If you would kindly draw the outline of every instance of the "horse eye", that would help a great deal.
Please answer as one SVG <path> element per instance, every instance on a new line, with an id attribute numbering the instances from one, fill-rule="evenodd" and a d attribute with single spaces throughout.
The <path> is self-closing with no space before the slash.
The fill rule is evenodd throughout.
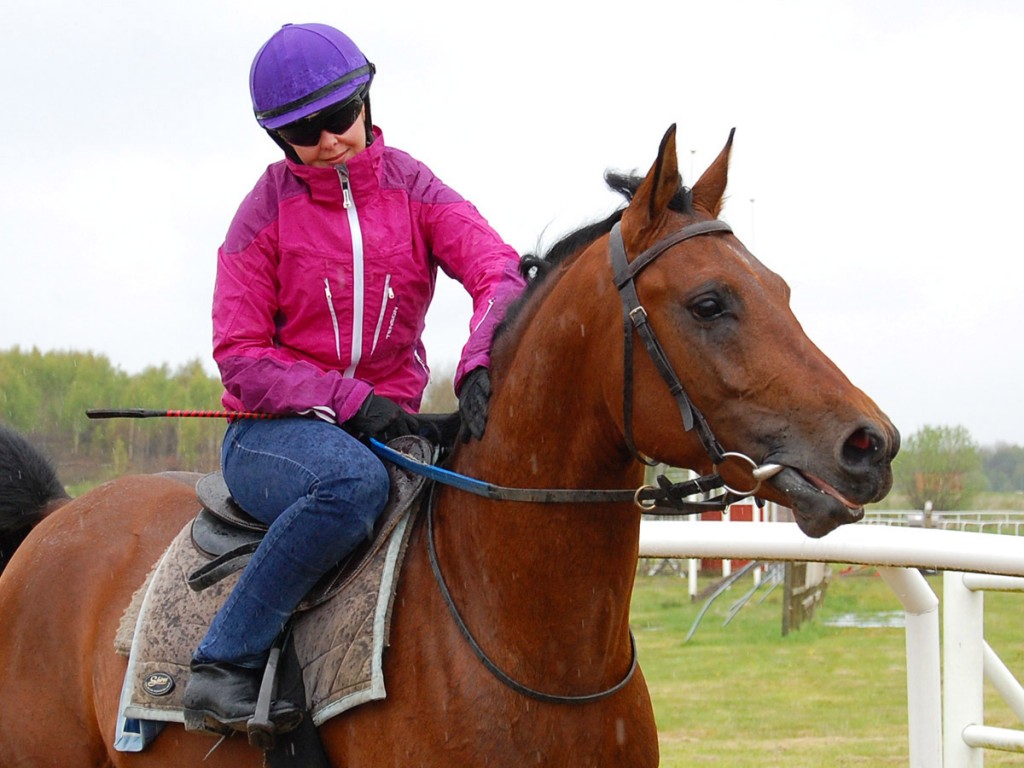
<path id="1" fill-rule="evenodd" d="M 700 320 L 709 320 L 724 314 L 724 308 L 719 299 L 712 297 L 705 297 L 696 301 L 690 305 L 690 310 L 694 317 Z"/>

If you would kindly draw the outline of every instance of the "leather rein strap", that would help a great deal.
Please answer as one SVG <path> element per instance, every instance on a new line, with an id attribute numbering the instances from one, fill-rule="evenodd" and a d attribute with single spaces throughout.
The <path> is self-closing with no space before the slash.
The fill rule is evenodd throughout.
<path id="1" fill-rule="evenodd" d="M 427 504 L 427 530 L 426 535 L 429 559 L 435 579 L 449 612 L 461 633 L 481 663 L 503 684 L 519 694 L 547 703 L 566 704 L 586 704 L 606 698 L 613 695 L 625 687 L 633 677 L 638 666 L 637 650 L 635 638 L 631 630 L 629 631 L 631 658 L 628 669 L 621 679 L 609 687 L 590 694 L 570 695 L 548 693 L 531 688 L 515 680 L 500 668 L 487 654 L 476 640 L 456 606 L 440 567 L 434 535 L 434 492 L 437 486 L 433 484 L 428 492 Z"/>
<path id="2" fill-rule="evenodd" d="M 739 498 L 735 493 L 704 501 L 688 501 L 689 496 L 708 493 L 723 488 L 724 482 L 717 473 L 675 483 L 662 476 L 658 478 L 659 487 L 647 486 L 636 489 L 517 488 L 496 485 L 457 473 L 436 465 L 428 464 L 388 446 L 374 438 L 370 438 L 369 447 L 377 456 L 409 471 L 439 483 L 482 497 L 502 501 L 538 503 L 599 503 L 632 502 L 640 506 L 644 514 L 682 515 L 699 514 L 708 511 L 720 511 Z"/>
<path id="3" fill-rule="evenodd" d="M 634 456 L 644 464 L 655 464 L 637 450 L 633 436 L 633 331 L 639 336 L 656 368 L 677 402 L 686 432 L 696 428 L 696 433 L 705 451 L 716 466 L 724 459 L 725 452 L 711 430 L 704 416 L 691 401 L 648 320 L 647 312 L 640 303 L 634 281 L 641 271 L 667 250 L 689 239 L 716 232 L 733 232 L 727 223 L 717 220 L 693 223 L 674 232 L 657 242 L 630 262 L 627 259 L 620 223 L 616 223 L 611 230 L 609 249 L 615 284 L 619 292 L 623 308 L 624 334 L 624 428 L 627 444 Z"/>

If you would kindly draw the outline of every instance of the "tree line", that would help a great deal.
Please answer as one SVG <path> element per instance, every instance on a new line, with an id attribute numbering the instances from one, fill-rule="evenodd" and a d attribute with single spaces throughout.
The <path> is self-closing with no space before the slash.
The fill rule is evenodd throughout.
<path id="1" fill-rule="evenodd" d="M 128 374 L 114 366 L 107 357 L 88 352 L 23 350 L 16 347 L 0 352 L 0 423 L 24 434 L 54 460 L 65 485 L 93 484 L 119 475 L 174 470 L 207 472 L 217 468 L 225 422 L 215 418 L 87 419 L 88 409 L 121 408 L 219 410 L 222 387 L 218 378 L 207 373 L 199 359 L 172 369 L 168 364 L 150 367 L 137 374 Z M 451 392 L 451 375 L 443 372 L 430 383 L 423 410 L 448 411 L 458 406 Z"/>
<path id="2" fill-rule="evenodd" d="M 906 439 L 894 462 L 894 489 L 903 493 L 913 508 L 922 509 L 929 502 L 935 510 L 970 509 L 978 494 L 984 491 L 1007 494 L 1024 494 L 1024 447 L 1005 443 L 982 447 L 977 444 L 966 427 L 926 425 Z"/>
<path id="3" fill-rule="evenodd" d="M 66 485 L 93 483 L 123 474 L 172 470 L 210 471 L 218 467 L 224 424 L 220 419 L 130 419 L 88 420 L 86 409 L 103 408 L 188 409 L 218 410 L 222 389 L 219 379 L 207 373 L 199 359 L 173 369 L 164 364 L 130 375 L 113 366 L 107 357 L 87 352 L 23 350 L 17 347 L 0 352 L 0 421 L 26 435 L 53 458 Z M 1024 493 L 1024 447 L 1008 444 L 980 447 L 963 426 L 927 426 L 906 438 L 894 465 L 896 490 L 902 492 L 913 507 L 920 508 L 929 500 L 935 509 L 967 508 L 977 492 Z M 457 409 L 449 370 L 433 375 L 422 405 L 425 412 L 448 412 Z"/>
<path id="4" fill-rule="evenodd" d="M 87 419 L 87 408 L 218 409 L 222 389 L 218 380 L 207 373 L 198 359 L 173 370 L 167 365 L 152 367 L 132 376 L 114 367 L 106 356 L 73 351 L 41 352 L 37 349 L 25 351 L 17 347 L 0 353 L 0 422 L 26 435 L 56 462 L 62 481 L 68 485 L 106 479 L 122 474 L 171 470 L 207 471 L 218 466 L 223 421 L 200 419 Z"/>

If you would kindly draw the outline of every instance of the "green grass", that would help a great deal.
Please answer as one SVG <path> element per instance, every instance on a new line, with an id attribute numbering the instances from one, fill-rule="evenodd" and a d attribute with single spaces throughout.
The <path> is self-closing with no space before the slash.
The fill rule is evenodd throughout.
<path id="1" fill-rule="evenodd" d="M 689 643 L 683 641 L 702 604 L 690 602 L 685 579 L 671 576 L 637 577 L 632 614 L 642 668 L 651 691 L 660 737 L 662 767 L 707 765 L 719 768 L 784 767 L 903 766 L 909 765 L 906 698 L 905 634 L 902 628 L 826 627 L 827 620 L 846 613 L 865 615 L 903 610 L 898 600 L 872 569 L 857 569 L 844 577 L 835 565 L 825 602 L 814 622 L 783 638 L 781 634 L 782 585 L 757 605 L 767 591 L 763 586 L 728 626 L 723 626 L 730 606 L 751 588 L 751 579 L 742 580 L 713 604 Z M 1024 644 L 1020 633 L 1024 595 L 986 593 L 986 639 L 1020 680 L 1024 675 Z M 1017 718 L 986 684 L 986 724 L 1021 728 Z M 986 766 L 1021 765 L 1021 755 L 986 750 Z M 941 576 L 928 578 L 941 600 Z"/>

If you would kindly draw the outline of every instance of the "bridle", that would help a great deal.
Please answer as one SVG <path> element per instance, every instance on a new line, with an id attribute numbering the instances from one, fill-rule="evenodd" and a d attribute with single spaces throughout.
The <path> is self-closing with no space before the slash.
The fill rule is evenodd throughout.
<path id="1" fill-rule="evenodd" d="M 704 415 L 692 402 L 648 320 L 648 314 L 640 302 L 635 285 L 637 276 L 667 250 L 689 239 L 718 232 L 732 233 L 731 226 L 719 220 L 709 220 L 692 223 L 663 237 L 632 260 L 628 262 L 619 221 L 613 226 L 610 235 L 609 249 L 615 284 L 622 304 L 624 332 L 624 354 L 623 417 L 625 437 L 628 448 L 637 460 L 652 466 L 658 463 L 644 455 L 637 449 L 633 435 L 633 332 L 640 337 L 649 356 L 677 403 L 685 431 L 695 430 L 697 437 L 716 470 L 726 459 L 735 458 L 750 464 L 756 485 L 750 490 L 736 490 L 722 483 L 728 493 L 741 497 L 752 495 L 759 489 L 761 482 L 779 471 L 779 465 L 760 465 L 745 454 L 725 451 L 711 429 Z"/>
<path id="2" fill-rule="evenodd" d="M 716 470 L 713 475 L 674 485 L 660 476 L 661 489 L 641 488 L 633 494 L 633 499 L 642 509 L 653 510 L 655 496 L 642 497 L 644 491 L 660 493 L 657 499 L 677 502 L 673 511 L 678 515 L 682 504 L 692 505 L 698 511 L 711 508 L 722 509 L 734 500 L 751 495 L 759 489 L 761 482 L 782 469 L 780 465 L 761 465 L 745 455 L 724 450 L 701 412 L 690 399 L 648 320 L 647 313 L 639 300 L 635 285 L 635 278 L 663 252 L 689 239 L 717 232 L 732 233 L 731 228 L 724 222 L 713 220 L 690 224 L 662 238 L 632 261 L 628 262 L 619 222 L 611 229 L 609 249 L 615 284 L 621 298 L 624 324 L 624 428 L 627 444 L 634 457 L 648 465 L 657 464 L 637 450 L 633 436 L 633 332 L 638 335 L 659 373 L 677 402 L 685 431 L 694 430 Z M 631 660 L 627 672 L 616 684 L 594 693 L 579 695 L 563 695 L 541 692 L 514 680 L 491 659 L 475 639 L 456 606 L 440 567 L 433 531 L 433 502 L 436 485 L 432 485 L 427 500 L 427 542 L 429 561 L 444 602 L 461 633 L 482 664 L 503 684 L 518 693 L 543 702 L 558 704 L 584 704 L 604 699 L 623 689 L 631 680 L 638 666 L 635 638 L 630 630 Z M 435 468 L 435 472 L 423 471 L 425 465 L 414 467 L 398 458 L 401 465 L 472 493 L 496 499 L 541 502 L 623 501 L 628 497 L 629 491 L 568 489 L 528 489 L 499 487 Z M 727 486 L 717 472 L 717 467 L 728 458 L 739 458 L 751 464 L 756 484 L 750 491 L 738 491 Z M 727 493 L 712 502 L 683 502 L 681 496 L 714 489 L 724 487 Z M 395 461 L 380 449 L 391 450 L 377 443 L 370 445 L 380 454 Z"/>
<path id="3" fill-rule="evenodd" d="M 655 463 L 637 450 L 633 436 L 632 422 L 633 400 L 633 331 L 639 336 L 657 370 L 675 399 L 686 431 L 694 429 L 705 451 L 715 465 L 723 460 L 725 453 L 703 415 L 690 399 L 648 320 L 647 312 L 640 302 L 635 285 L 635 278 L 659 256 L 669 249 L 689 239 L 716 232 L 733 232 L 727 223 L 717 220 L 695 222 L 666 236 L 644 251 L 631 262 L 627 261 L 620 221 L 614 225 L 610 234 L 609 250 L 615 285 L 618 290 L 622 305 L 624 328 L 624 428 L 627 445 L 636 459 L 651 466 Z"/>

